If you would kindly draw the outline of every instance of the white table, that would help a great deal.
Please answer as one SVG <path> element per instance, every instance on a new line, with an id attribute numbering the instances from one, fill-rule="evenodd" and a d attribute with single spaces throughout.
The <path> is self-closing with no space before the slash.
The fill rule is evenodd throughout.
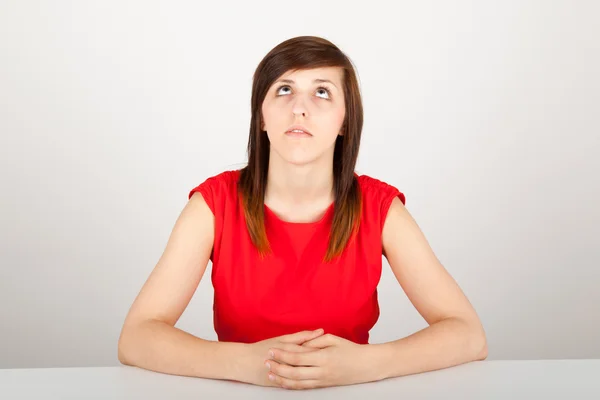
<path id="1" fill-rule="evenodd" d="M 162 374 L 128 366 L 79 368 L 0 369 L 0 399 L 109 399 L 113 400 L 130 399 L 161 399 L 168 400 L 191 399 L 275 399 L 298 398 L 323 399 L 353 399 L 370 400 L 382 398 L 409 399 L 582 399 L 600 399 L 600 360 L 489 361 L 485 360 L 461 365 L 446 369 L 358 385 L 298 391 L 267 387 L 260 387 L 236 382 L 213 380 Z"/>

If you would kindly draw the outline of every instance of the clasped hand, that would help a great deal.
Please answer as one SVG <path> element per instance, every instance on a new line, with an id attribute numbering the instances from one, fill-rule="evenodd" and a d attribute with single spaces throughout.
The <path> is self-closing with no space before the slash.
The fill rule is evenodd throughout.
<path id="1" fill-rule="evenodd" d="M 287 337 L 296 339 L 295 341 L 287 340 L 279 346 L 273 346 L 268 349 L 265 362 L 265 372 L 270 380 L 278 386 L 288 389 L 304 389 L 346 385 L 366 382 L 376 380 L 376 371 L 373 371 L 372 361 L 369 355 L 368 345 L 361 345 L 340 337 L 330 334 L 323 335 L 323 329 L 317 331 L 301 332 Z"/>

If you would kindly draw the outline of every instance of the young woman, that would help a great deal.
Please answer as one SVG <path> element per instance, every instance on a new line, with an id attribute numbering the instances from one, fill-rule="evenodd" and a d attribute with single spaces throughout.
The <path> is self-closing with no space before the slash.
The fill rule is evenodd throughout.
<path id="1" fill-rule="evenodd" d="M 317 37 L 299 37 L 284 41 L 267 54 L 255 70 L 251 102 L 252 113 L 248 146 L 248 165 L 242 169 L 225 171 L 207 179 L 189 192 L 189 201 L 177 220 L 161 258 L 129 310 L 119 339 L 118 354 L 121 363 L 164 373 L 240 381 L 258 385 L 300 389 L 353 384 L 439 369 L 487 357 L 486 335 L 474 308 L 435 256 L 421 230 L 404 206 L 405 196 L 396 187 L 355 171 L 363 123 L 362 103 L 355 72 L 349 58 L 331 42 Z M 379 317 L 377 286 L 381 276 L 382 256 L 386 257 L 403 291 L 430 326 L 409 336 L 388 343 L 368 344 L 369 332 Z M 214 325 L 219 341 L 201 339 L 174 327 L 203 277 L 209 259 L 213 264 Z"/>

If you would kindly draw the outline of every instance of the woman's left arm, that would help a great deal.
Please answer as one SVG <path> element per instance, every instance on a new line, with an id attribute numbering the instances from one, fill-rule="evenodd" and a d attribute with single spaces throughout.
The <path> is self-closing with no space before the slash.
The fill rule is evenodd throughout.
<path id="1" fill-rule="evenodd" d="M 485 332 L 475 310 L 456 282 L 438 260 L 418 225 L 401 201 L 396 197 L 392 202 L 385 221 L 382 233 L 383 252 L 394 274 L 410 301 L 429 326 L 407 337 L 391 342 L 373 345 L 372 351 L 379 361 L 377 365 L 383 378 L 394 377 L 445 368 L 472 361 L 481 360 L 487 358 L 487 344 Z"/>

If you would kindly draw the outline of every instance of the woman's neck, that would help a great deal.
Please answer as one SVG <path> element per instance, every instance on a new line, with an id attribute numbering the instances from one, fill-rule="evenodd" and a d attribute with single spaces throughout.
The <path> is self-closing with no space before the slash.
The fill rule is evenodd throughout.
<path id="1" fill-rule="evenodd" d="M 270 165 L 268 173 L 266 190 L 265 195 L 265 203 L 272 204 L 278 204 L 283 208 L 293 207 L 306 208 L 318 207 L 323 204 L 327 205 L 334 201 L 333 176 L 333 170 L 331 166 L 328 168 L 316 165 L 311 165 L 297 166 L 288 163 L 284 165 Z"/>

